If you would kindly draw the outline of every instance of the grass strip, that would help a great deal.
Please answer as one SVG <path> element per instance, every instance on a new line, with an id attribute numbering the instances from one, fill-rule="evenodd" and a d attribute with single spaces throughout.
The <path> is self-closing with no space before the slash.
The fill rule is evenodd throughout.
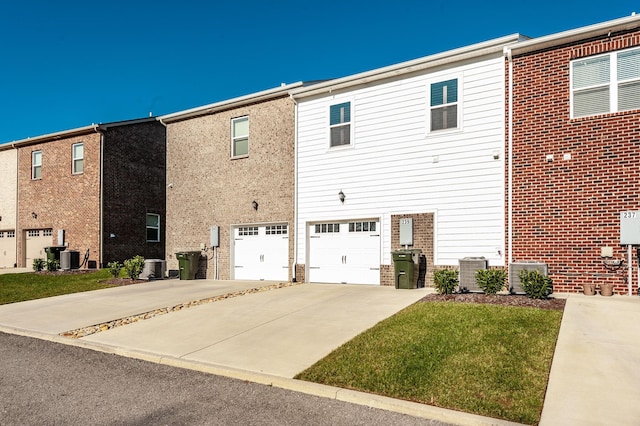
<path id="1" fill-rule="evenodd" d="M 537 424 L 540 417 L 552 359 L 563 312 L 543 309 L 445 302 L 430 302 L 415 304 L 353 339 L 296 377 L 303 380 L 373 393 L 526 424 Z"/>
<path id="2" fill-rule="evenodd" d="M 112 277 L 107 269 L 94 272 L 56 275 L 52 274 L 26 273 L 10 274 L 4 274 L 0 275 L 0 305 L 55 296 L 60 295 L 107 288 L 112 286 L 101 282 Z"/>

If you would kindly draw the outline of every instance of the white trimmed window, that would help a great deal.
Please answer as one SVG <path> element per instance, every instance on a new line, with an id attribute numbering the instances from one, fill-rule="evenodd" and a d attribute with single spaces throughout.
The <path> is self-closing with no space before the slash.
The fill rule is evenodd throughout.
<path id="1" fill-rule="evenodd" d="M 83 143 L 72 144 L 72 174 L 82 174 L 84 170 L 84 147 Z"/>
<path id="2" fill-rule="evenodd" d="M 243 157 L 248 156 L 249 144 L 249 116 L 232 119 L 232 157 Z"/>
<path id="3" fill-rule="evenodd" d="M 239 227 L 238 230 L 238 235 L 241 236 L 257 236 L 258 234 L 258 228 L 257 226 L 255 227 L 252 226 L 248 227 Z"/>
<path id="4" fill-rule="evenodd" d="M 430 84 L 430 131 L 436 131 L 448 129 L 454 129 L 458 128 L 458 79 L 452 79 Z"/>
<path id="5" fill-rule="evenodd" d="M 351 102 L 343 102 L 343 103 L 332 105 L 330 107 L 330 146 L 332 147 L 350 145 L 351 143 Z"/>
<path id="6" fill-rule="evenodd" d="M 146 236 L 147 242 L 160 242 L 160 215 L 151 213 L 146 213 Z"/>
<path id="7" fill-rule="evenodd" d="M 640 49 L 637 48 L 571 61 L 571 117 L 575 118 L 617 112 L 640 109 Z"/>
<path id="8" fill-rule="evenodd" d="M 41 179 L 42 177 L 42 152 L 40 151 L 33 151 L 32 154 L 32 179 Z"/>

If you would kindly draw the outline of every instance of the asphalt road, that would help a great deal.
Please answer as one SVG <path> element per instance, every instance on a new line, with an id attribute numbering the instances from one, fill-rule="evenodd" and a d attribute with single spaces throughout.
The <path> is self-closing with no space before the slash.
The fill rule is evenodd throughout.
<path id="1" fill-rule="evenodd" d="M 260 425 L 446 425 L 442 423 L 266 386 L 193 371 L 176 368 L 31 338 L 0 333 L 0 425 Z"/>

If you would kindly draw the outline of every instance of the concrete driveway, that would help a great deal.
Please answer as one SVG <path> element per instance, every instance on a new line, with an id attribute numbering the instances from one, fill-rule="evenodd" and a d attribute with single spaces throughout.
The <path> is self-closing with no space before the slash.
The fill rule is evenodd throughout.
<path id="1" fill-rule="evenodd" d="M 78 340 L 88 345 L 110 348 L 119 353 L 135 353 L 139 356 L 170 358 L 187 362 L 195 362 L 289 378 L 305 369 L 345 342 L 426 295 L 427 289 L 399 290 L 390 287 L 322 284 L 300 284 L 287 287 L 239 296 L 192 307 L 83 337 Z M 57 335 L 68 331 L 188 302 L 274 284 L 262 282 L 197 280 L 191 281 L 166 280 L 18 303 L 0 306 L 0 330 L 48 337 L 54 340 L 67 339 Z"/>

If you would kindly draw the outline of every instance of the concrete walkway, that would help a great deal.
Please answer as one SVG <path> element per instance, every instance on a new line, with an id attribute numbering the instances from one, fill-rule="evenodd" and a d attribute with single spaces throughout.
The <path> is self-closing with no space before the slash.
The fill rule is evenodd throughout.
<path id="1" fill-rule="evenodd" d="M 607 297 L 572 294 L 568 296 L 552 366 L 540 425 L 546 426 L 559 425 L 640 425 L 640 298 L 636 296 L 617 296 Z"/>

